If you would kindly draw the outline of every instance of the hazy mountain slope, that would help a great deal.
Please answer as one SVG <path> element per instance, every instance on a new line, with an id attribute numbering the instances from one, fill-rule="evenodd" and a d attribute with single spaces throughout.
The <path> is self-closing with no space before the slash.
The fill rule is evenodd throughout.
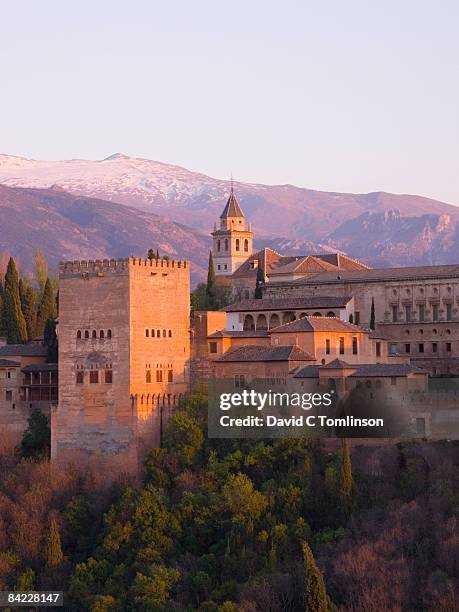
<path id="1" fill-rule="evenodd" d="M 156 215 L 99 199 L 75 196 L 58 189 L 47 190 L 12 188 L 0 185 L 0 252 L 7 252 L 18 257 L 22 268 L 28 270 L 32 269 L 34 252 L 38 248 L 42 249 L 53 267 L 61 260 L 114 258 L 133 256 L 145 256 L 150 247 L 175 259 L 189 259 L 192 263 L 192 280 L 196 282 L 205 278 L 206 264 L 210 242 L 206 237 L 191 229 Z"/>
<path id="2" fill-rule="evenodd" d="M 173 165 L 116 154 L 102 160 L 37 161 L 0 154 L 0 182 L 12 186 L 48 188 L 56 184 L 70 192 L 122 203 L 144 210 L 161 214 L 206 233 L 211 230 L 222 209 L 229 192 L 229 182 L 215 179 Z M 395 208 L 404 215 L 449 214 L 455 219 L 459 219 L 459 209 L 447 204 L 418 196 L 383 193 L 353 194 L 314 191 L 289 185 L 275 186 L 235 183 L 237 195 L 246 214 L 259 236 L 283 237 L 320 242 L 343 223 L 368 211 L 381 212 Z"/>

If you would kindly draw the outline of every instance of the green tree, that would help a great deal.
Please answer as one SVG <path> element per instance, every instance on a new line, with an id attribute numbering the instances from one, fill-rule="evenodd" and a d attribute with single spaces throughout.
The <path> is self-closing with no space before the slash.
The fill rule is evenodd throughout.
<path id="1" fill-rule="evenodd" d="M 4 292 L 6 307 L 3 312 L 6 318 L 4 322 L 3 327 L 7 332 L 8 343 L 24 343 L 27 339 L 27 332 L 26 323 L 22 312 L 19 285 L 19 279 L 14 259 L 10 257 L 5 275 Z"/>
<path id="2" fill-rule="evenodd" d="M 210 310 L 215 307 L 216 295 L 216 279 L 213 258 L 212 251 L 209 251 L 208 271 L 207 278 L 206 292 L 207 306 Z"/>
<path id="3" fill-rule="evenodd" d="M 43 293 L 47 278 L 48 278 L 48 264 L 43 252 L 40 249 L 36 250 L 34 255 L 35 267 L 34 275 L 40 291 L 40 293 Z"/>
<path id="4" fill-rule="evenodd" d="M 89 612 L 108 612 L 116 608 L 116 601 L 114 597 L 110 595 L 96 595 L 93 600 L 92 604 L 90 605 Z"/>
<path id="5" fill-rule="evenodd" d="M 58 524 L 54 518 L 52 518 L 50 524 L 50 531 L 49 533 L 46 551 L 46 559 L 48 567 L 57 567 L 62 563 L 63 559 L 63 555 L 59 530 Z"/>
<path id="6" fill-rule="evenodd" d="M 23 436 L 21 443 L 21 455 L 26 458 L 33 458 L 37 459 L 49 456 L 50 448 L 50 429 L 47 417 L 38 408 L 33 410 L 28 420 L 28 427 Z"/>
<path id="7" fill-rule="evenodd" d="M 44 344 L 47 350 L 47 363 L 58 363 L 58 342 L 56 332 L 56 322 L 54 318 L 49 318 L 46 322 L 44 333 Z"/>
<path id="8" fill-rule="evenodd" d="M 174 450 L 182 466 L 192 466 L 197 460 L 204 443 L 204 434 L 201 426 L 197 420 L 185 412 L 179 412 L 170 419 L 169 426 L 165 436 L 165 446 Z"/>
<path id="9" fill-rule="evenodd" d="M 55 300 L 51 282 L 48 276 L 46 280 L 41 301 L 39 306 L 36 329 L 37 335 L 43 336 L 47 320 L 55 317 Z"/>
<path id="10" fill-rule="evenodd" d="M 308 543 L 304 542 L 303 545 L 303 552 L 306 583 L 306 612 L 329 612 L 330 608 L 329 600 L 326 591 L 322 574 L 316 563 L 311 549 Z"/>
<path id="11" fill-rule="evenodd" d="M 157 609 L 162 608 L 170 598 L 170 592 L 174 586 L 180 579 L 180 573 L 177 569 L 170 568 L 157 564 L 152 564 L 149 570 L 149 576 L 138 572 L 134 581 L 133 590 L 135 597 L 135 602 L 141 605 L 148 606 L 148 609 Z"/>
<path id="12" fill-rule="evenodd" d="M 264 277 L 264 273 L 263 269 L 259 263 L 257 270 L 256 281 L 255 294 L 255 298 L 260 300 L 263 296 L 262 292 L 262 288 L 264 284 L 265 279 Z"/>
<path id="13" fill-rule="evenodd" d="M 267 500 L 263 494 L 255 489 L 252 482 L 249 477 L 242 473 L 236 475 L 230 474 L 222 490 L 222 494 L 225 508 L 229 511 L 232 516 L 232 522 L 245 528 L 248 534 L 252 533 L 255 520 L 258 519 L 267 506 Z"/>
<path id="14" fill-rule="evenodd" d="M 29 567 L 19 576 L 18 581 L 16 585 L 16 591 L 24 592 L 25 591 L 32 591 L 34 587 L 33 582 L 34 582 L 35 572 Z"/>
<path id="15" fill-rule="evenodd" d="M 21 279 L 20 282 L 20 290 L 21 308 L 25 319 L 28 341 L 30 341 L 36 336 L 36 307 L 34 291 L 30 285 Z"/>
<path id="16" fill-rule="evenodd" d="M 372 297 L 371 307 L 370 320 L 370 328 L 371 330 L 375 330 L 375 307 L 374 298 Z"/>
<path id="17" fill-rule="evenodd" d="M 151 260 L 155 259 L 155 254 L 153 249 L 151 247 L 148 251 L 147 257 L 150 261 Z"/>
<path id="18" fill-rule="evenodd" d="M 343 440 L 341 473 L 340 490 L 340 495 L 347 513 L 350 509 L 353 487 L 352 466 L 349 445 L 347 439 L 344 438 Z"/>

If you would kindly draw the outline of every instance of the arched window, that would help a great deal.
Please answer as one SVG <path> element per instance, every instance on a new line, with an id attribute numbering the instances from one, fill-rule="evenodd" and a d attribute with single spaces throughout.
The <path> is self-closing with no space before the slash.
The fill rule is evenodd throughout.
<path id="1" fill-rule="evenodd" d="M 153 328 L 151 331 L 151 337 L 154 338 L 155 337 L 155 333 Z"/>
<path id="2" fill-rule="evenodd" d="M 78 330 L 77 333 L 77 339 L 81 339 L 82 335 L 81 330 Z"/>
<path id="3" fill-rule="evenodd" d="M 110 328 L 108 331 L 107 329 L 107 338 L 111 338 L 112 336 L 112 332 Z"/>
<path id="4" fill-rule="evenodd" d="M 283 314 L 282 323 L 285 324 L 294 321 L 296 318 L 294 313 L 292 312 L 286 312 Z"/>
<path id="5" fill-rule="evenodd" d="M 146 329 L 145 332 L 145 336 L 148 337 L 149 337 L 149 329 Z"/>
<path id="6" fill-rule="evenodd" d="M 244 252 L 248 252 L 249 248 L 249 244 L 247 239 L 245 239 L 244 242 Z"/>
<path id="7" fill-rule="evenodd" d="M 146 373 L 146 383 L 151 383 L 151 370 L 147 370 Z"/>
<path id="8" fill-rule="evenodd" d="M 316 312 L 312 315 L 316 317 L 320 317 L 323 315 L 319 312 Z"/>
<path id="9" fill-rule="evenodd" d="M 168 332 L 168 336 L 171 337 L 172 337 L 172 330 L 169 330 Z"/>
<path id="10" fill-rule="evenodd" d="M 254 320 L 252 315 L 249 314 L 245 316 L 243 328 L 246 331 L 255 329 L 255 325 Z"/>
<path id="11" fill-rule="evenodd" d="M 168 370 L 168 382 L 173 382 L 173 372 L 172 370 Z"/>
<path id="12" fill-rule="evenodd" d="M 92 337 L 93 339 L 97 338 L 97 334 L 96 330 L 93 330 L 92 333 Z"/>
<path id="13" fill-rule="evenodd" d="M 161 330 L 158 329 L 156 335 L 158 338 L 161 337 Z"/>
<path id="14" fill-rule="evenodd" d="M 335 313 L 333 311 L 329 311 L 326 316 L 329 317 L 336 317 Z"/>
<path id="15" fill-rule="evenodd" d="M 99 335 L 100 338 L 103 339 L 104 339 L 104 330 L 100 330 Z"/>
<path id="16" fill-rule="evenodd" d="M 221 248 L 221 242 L 219 239 L 217 242 L 217 251 L 220 252 Z"/>
<path id="17" fill-rule="evenodd" d="M 303 311 L 300 315 L 300 319 L 304 318 L 308 316 L 308 313 L 304 312 Z"/>
<path id="18" fill-rule="evenodd" d="M 238 239 L 236 239 L 235 244 L 236 251 L 239 251 L 240 247 L 240 240 Z"/>
<path id="19" fill-rule="evenodd" d="M 267 320 L 265 315 L 263 314 L 259 314 L 257 319 L 256 328 L 258 330 L 266 330 L 267 328 Z"/>
<path id="20" fill-rule="evenodd" d="M 89 337 L 89 331 L 87 330 L 85 330 L 85 339 L 88 339 Z"/>
<path id="21" fill-rule="evenodd" d="M 165 329 L 163 329 L 163 337 L 167 337 L 167 330 Z"/>
<path id="22" fill-rule="evenodd" d="M 228 251 L 228 239 L 225 239 L 225 251 Z"/>
<path id="23" fill-rule="evenodd" d="M 272 328 L 276 327 L 280 325 L 280 320 L 278 315 L 276 314 L 272 314 L 270 320 L 270 328 Z"/>

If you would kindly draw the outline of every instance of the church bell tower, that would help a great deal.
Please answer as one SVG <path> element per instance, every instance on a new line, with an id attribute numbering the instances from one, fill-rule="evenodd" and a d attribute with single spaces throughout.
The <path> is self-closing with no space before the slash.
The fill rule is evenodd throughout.
<path id="1" fill-rule="evenodd" d="M 250 225 L 246 227 L 245 217 L 234 193 L 233 185 L 231 185 L 231 192 L 225 207 L 220 217 L 220 225 L 218 229 L 216 224 L 212 233 L 213 241 L 213 256 L 216 276 L 229 276 L 235 272 L 253 253 L 253 237 Z"/>

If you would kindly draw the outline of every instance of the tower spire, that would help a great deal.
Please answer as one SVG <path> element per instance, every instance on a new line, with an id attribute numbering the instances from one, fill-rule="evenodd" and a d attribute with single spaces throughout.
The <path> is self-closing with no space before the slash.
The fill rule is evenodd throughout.
<path id="1" fill-rule="evenodd" d="M 231 170 L 231 175 L 229 176 L 231 176 L 230 180 L 231 184 L 231 195 L 235 194 L 234 193 L 234 184 L 232 172 Z"/>

